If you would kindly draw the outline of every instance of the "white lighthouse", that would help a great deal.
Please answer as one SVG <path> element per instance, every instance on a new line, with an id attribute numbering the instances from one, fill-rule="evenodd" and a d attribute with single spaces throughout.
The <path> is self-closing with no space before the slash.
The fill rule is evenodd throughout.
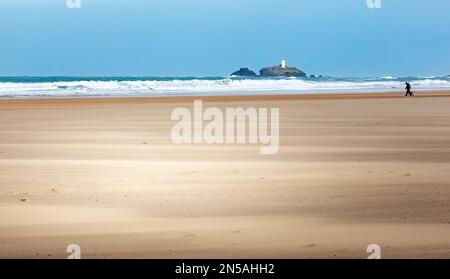
<path id="1" fill-rule="evenodd" d="M 282 58 L 281 63 L 281 68 L 285 69 L 286 67 L 286 59 L 284 58 Z"/>

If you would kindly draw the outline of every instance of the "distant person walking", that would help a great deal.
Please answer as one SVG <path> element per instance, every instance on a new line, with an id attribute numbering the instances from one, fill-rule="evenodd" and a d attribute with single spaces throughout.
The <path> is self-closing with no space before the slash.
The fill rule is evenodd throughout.
<path id="1" fill-rule="evenodd" d="M 406 89 L 406 93 L 405 96 L 414 96 L 414 94 L 411 90 L 412 88 L 410 84 L 411 83 L 405 82 L 406 86 L 405 91 Z"/>

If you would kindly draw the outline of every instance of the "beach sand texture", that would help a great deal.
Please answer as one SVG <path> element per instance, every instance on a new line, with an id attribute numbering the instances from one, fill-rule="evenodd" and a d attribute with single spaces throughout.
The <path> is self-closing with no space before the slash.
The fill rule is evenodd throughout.
<path id="1" fill-rule="evenodd" d="M 366 246 L 373 243 L 380 245 L 383 258 L 450 258 L 450 92 L 427 92 L 410 99 L 394 94 L 365 94 L 301 96 L 203 97 L 203 107 L 280 107 L 280 151 L 274 155 L 261 155 L 256 144 L 222 145 L 176 145 L 171 142 L 170 133 L 174 122 L 169 119 L 174 107 L 192 107 L 192 98 L 107 98 L 28 100 L 0 100 L 0 258 L 66 258 L 66 246 L 73 243 L 80 245 L 83 258 L 367 258 Z"/>

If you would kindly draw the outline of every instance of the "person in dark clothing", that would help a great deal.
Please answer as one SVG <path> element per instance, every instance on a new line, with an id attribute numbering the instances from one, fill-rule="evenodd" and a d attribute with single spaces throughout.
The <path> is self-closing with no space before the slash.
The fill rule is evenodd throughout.
<path id="1" fill-rule="evenodd" d="M 405 96 L 414 96 L 413 91 L 412 93 L 411 88 L 412 88 L 410 84 L 411 83 L 405 82 L 406 86 L 405 91 L 406 89 L 406 93 Z"/>

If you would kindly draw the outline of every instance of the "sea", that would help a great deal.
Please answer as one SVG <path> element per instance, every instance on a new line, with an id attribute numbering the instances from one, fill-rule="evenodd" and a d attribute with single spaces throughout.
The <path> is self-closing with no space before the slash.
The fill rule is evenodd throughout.
<path id="1" fill-rule="evenodd" d="M 391 76 L 379 77 L 345 77 L 313 76 L 305 78 L 245 78 L 229 76 L 225 77 L 37 77 L 24 76 L 20 77 L 0 77 L 0 98 L 31 98 L 72 97 L 131 96 L 203 96 L 226 95 L 252 95 L 275 94 L 318 94 L 380 92 L 403 92 L 406 81 L 411 83 L 414 91 L 435 90 L 450 90 L 450 76 L 406 77 L 395 77 Z"/>

